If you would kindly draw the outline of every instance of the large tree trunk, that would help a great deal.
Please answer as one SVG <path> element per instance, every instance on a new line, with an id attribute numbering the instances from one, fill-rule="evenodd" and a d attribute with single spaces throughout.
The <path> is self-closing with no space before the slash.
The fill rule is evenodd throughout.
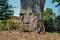
<path id="1" fill-rule="evenodd" d="M 43 20 L 43 14 L 45 2 L 45 0 L 40 0 L 40 8 L 41 16 L 41 20 Z"/>
<path id="2" fill-rule="evenodd" d="M 21 0 L 21 11 L 20 11 L 20 14 L 23 14 L 25 19 L 28 19 L 29 22 L 29 24 L 33 25 L 31 23 L 31 20 L 36 20 L 34 18 L 31 18 L 31 15 L 36 16 L 38 17 L 39 20 L 41 20 L 41 21 L 43 20 L 43 9 L 44 9 L 45 0 Z M 25 14 L 27 14 L 25 15 Z M 30 15 L 30 14 L 32 14 Z M 37 15 L 37 14 L 39 14 Z M 33 23 L 33 22 L 32 23 Z M 35 24 L 36 24 L 36 23 Z M 32 27 L 33 27 L 33 26 Z"/>

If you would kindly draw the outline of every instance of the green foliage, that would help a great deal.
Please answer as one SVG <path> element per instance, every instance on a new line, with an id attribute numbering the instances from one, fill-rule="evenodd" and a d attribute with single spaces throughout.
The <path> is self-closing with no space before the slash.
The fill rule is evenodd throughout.
<path id="1" fill-rule="evenodd" d="M 53 3 L 57 2 L 59 4 L 55 5 L 57 6 L 55 7 L 60 6 L 60 0 L 52 0 L 52 4 Z"/>
<path id="2" fill-rule="evenodd" d="M 43 16 L 44 24 L 46 28 L 46 31 L 50 31 L 50 32 L 54 30 L 53 27 L 54 27 L 55 17 L 55 13 L 53 13 L 51 8 L 48 8 L 44 11 Z"/>
<path id="3" fill-rule="evenodd" d="M 0 20 L 0 31 L 5 30 L 7 30 L 8 27 L 12 29 L 14 29 L 14 25 L 17 30 L 20 26 L 20 23 L 18 19 L 10 19 L 12 20 L 8 19 L 10 20 Z"/>
<path id="4" fill-rule="evenodd" d="M 12 16 L 14 12 L 12 8 L 12 7 L 13 6 L 8 4 L 8 0 L 0 0 L 0 19 L 3 20 L 8 19 Z"/>
<path id="5" fill-rule="evenodd" d="M 8 20 L 0 20 L 0 31 L 5 29 L 7 21 Z"/>
<path id="6" fill-rule="evenodd" d="M 44 16 L 43 21 L 44 19 L 49 20 L 51 18 L 53 18 L 54 20 L 55 14 L 56 13 L 53 13 L 51 8 L 46 8 L 46 9 L 43 14 L 43 18 Z"/>
<path id="7" fill-rule="evenodd" d="M 12 19 L 7 21 L 8 25 L 7 23 L 6 29 L 8 26 L 10 29 L 14 29 L 14 26 L 17 30 L 20 26 L 20 23 L 18 19 Z"/>
<path id="8" fill-rule="evenodd" d="M 56 18 L 56 26 L 60 28 L 60 16 L 59 14 Z"/>

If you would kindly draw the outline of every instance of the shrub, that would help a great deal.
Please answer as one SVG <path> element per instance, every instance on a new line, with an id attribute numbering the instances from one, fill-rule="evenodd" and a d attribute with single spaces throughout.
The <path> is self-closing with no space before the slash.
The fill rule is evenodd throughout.
<path id="1" fill-rule="evenodd" d="M 12 29 L 14 29 L 14 26 L 17 30 L 20 26 L 20 21 L 17 19 L 10 19 L 8 20 L 0 20 L 0 31 L 5 30 L 7 30 L 8 27 Z"/>
<path id="2" fill-rule="evenodd" d="M 7 22 L 6 28 L 9 27 L 11 29 L 15 29 L 13 28 L 18 29 L 20 26 L 20 21 L 17 19 L 11 19 L 10 21 L 10 18 Z"/>
<path id="3" fill-rule="evenodd" d="M 5 29 L 7 21 L 8 20 L 0 20 L 0 31 Z"/>

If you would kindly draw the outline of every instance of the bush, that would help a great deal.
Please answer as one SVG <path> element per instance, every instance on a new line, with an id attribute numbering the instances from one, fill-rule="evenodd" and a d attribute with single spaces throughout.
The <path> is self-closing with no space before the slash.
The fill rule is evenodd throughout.
<path id="1" fill-rule="evenodd" d="M 51 17 L 49 20 L 44 20 L 44 24 L 46 29 L 46 31 L 51 32 L 53 32 L 55 27 L 54 26 L 54 21 Z"/>
<path id="2" fill-rule="evenodd" d="M 9 27 L 11 29 L 18 29 L 20 26 L 20 21 L 17 19 L 10 19 L 12 20 L 8 20 L 7 23 L 6 28 Z"/>
<path id="3" fill-rule="evenodd" d="M 0 31 L 5 30 L 7 30 L 8 27 L 12 29 L 14 29 L 14 26 L 17 30 L 20 26 L 20 21 L 17 19 L 10 19 L 12 20 L 8 19 L 10 20 L 0 20 Z"/>
<path id="4" fill-rule="evenodd" d="M 8 20 L 0 20 L 0 31 L 5 29 L 7 21 Z"/>

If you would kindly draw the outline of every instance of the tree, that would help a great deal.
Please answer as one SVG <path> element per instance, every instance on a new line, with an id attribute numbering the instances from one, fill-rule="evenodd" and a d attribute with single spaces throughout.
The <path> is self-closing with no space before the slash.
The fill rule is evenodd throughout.
<path id="1" fill-rule="evenodd" d="M 57 16 L 55 21 L 56 21 L 57 30 L 59 31 L 60 29 L 60 15 Z"/>
<path id="2" fill-rule="evenodd" d="M 14 12 L 12 8 L 12 7 L 13 6 L 8 4 L 8 0 L 0 0 L 0 19 L 3 20 L 8 19 L 12 16 Z"/>
<path id="3" fill-rule="evenodd" d="M 43 17 L 42 16 L 44 14 L 42 13 L 44 9 L 44 5 L 45 5 L 45 0 L 21 0 L 21 7 L 22 9 L 25 9 L 25 10 L 30 7 L 32 9 L 32 13 L 38 13 L 38 12 L 36 12 L 37 11 L 37 7 L 39 12 L 40 19 L 42 20 Z M 38 7 L 39 7 L 39 8 Z"/>
<path id="4" fill-rule="evenodd" d="M 43 14 L 43 18 L 45 27 L 46 27 L 46 31 L 50 31 L 50 32 L 54 30 L 53 28 L 55 24 L 55 14 L 51 8 L 46 8 L 46 9 Z"/>
<path id="5" fill-rule="evenodd" d="M 31 23 L 29 26 L 32 25 L 32 28 L 34 26 L 34 27 L 38 27 L 39 26 L 39 29 L 37 28 L 37 30 L 38 30 L 42 32 L 44 31 L 45 32 L 45 27 L 44 26 L 43 23 L 42 24 L 43 16 L 42 17 L 43 13 L 42 13 L 44 8 L 44 5 L 45 5 L 45 0 L 21 0 L 21 14 L 20 15 L 21 18 L 22 18 L 22 20 L 25 20 L 23 19 L 24 17 L 27 17 L 25 19 L 27 18 L 29 21 L 24 23 Z M 36 17 L 31 17 L 32 15 Z M 29 19 L 31 17 L 31 20 Z M 35 24 L 37 24 L 36 26 Z M 32 20 L 33 20 L 33 23 Z M 23 15 L 22 14 L 23 14 Z M 25 14 L 26 14 L 26 15 Z M 30 15 L 31 14 L 31 15 Z M 24 15 L 25 15 L 25 16 Z M 23 21 L 22 21 L 23 22 Z M 33 25 L 34 24 L 34 25 Z"/>
<path id="6" fill-rule="evenodd" d="M 52 0 L 52 4 L 53 3 L 57 2 L 59 4 L 55 5 L 57 6 L 55 7 L 60 6 L 60 0 Z"/>
<path id="7" fill-rule="evenodd" d="M 54 6 L 58 8 L 59 15 L 60 13 L 60 0 L 52 0 L 52 4 L 53 3 L 57 2 L 58 4 Z"/>
<path id="8" fill-rule="evenodd" d="M 47 0 L 35 0 L 35 4 L 36 3 L 35 6 L 37 4 L 37 8 L 40 9 L 38 11 L 40 12 L 39 15 L 40 20 L 43 20 L 43 14 L 45 2 Z M 36 2 L 36 1 L 37 1 L 38 2 Z M 38 8 L 38 7 L 39 7 L 40 8 Z M 38 12 L 37 11 L 37 13 L 38 13 Z"/>

